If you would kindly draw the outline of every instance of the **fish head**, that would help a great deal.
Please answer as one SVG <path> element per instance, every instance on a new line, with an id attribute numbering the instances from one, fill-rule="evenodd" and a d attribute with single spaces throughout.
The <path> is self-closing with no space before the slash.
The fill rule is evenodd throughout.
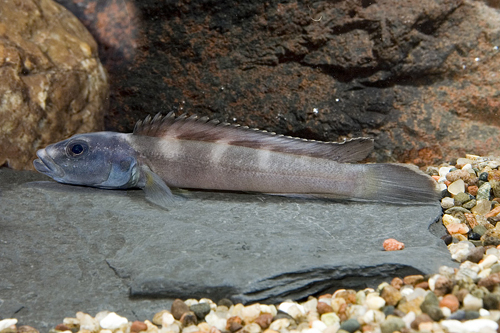
<path id="1" fill-rule="evenodd" d="M 97 133 L 80 134 L 46 147 L 37 151 L 38 159 L 34 160 L 34 166 L 37 171 L 46 175 L 61 183 L 77 185 L 82 185 L 103 188 L 128 188 L 135 187 L 139 180 L 140 172 L 135 151 L 128 145 L 127 134 L 108 132 L 95 132 Z"/>

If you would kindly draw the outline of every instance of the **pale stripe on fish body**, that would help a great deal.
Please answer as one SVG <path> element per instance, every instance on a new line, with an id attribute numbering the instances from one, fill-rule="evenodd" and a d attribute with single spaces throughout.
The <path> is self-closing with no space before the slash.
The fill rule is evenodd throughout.
<path id="1" fill-rule="evenodd" d="M 153 118 L 149 117 L 137 123 L 131 134 L 103 132 L 76 135 L 71 138 L 49 146 L 37 152 L 39 158 L 33 162 L 36 169 L 60 182 L 106 188 L 125 188 L 139 187 L 145 190 L 147 200 L 166 208 L 173 203 L 173 197 L 169 187 L 252 192 L 370 201 L 376 201 L 403 204 L 435 202 L 438 198 L 435 181 L 417 169 L 403 164 L 351 164 L 365 158 L 373 148 L 373 140 L 368 138 L 358 138 L 338 143 L 300 139 L 210 120 L 206 118 L 179 116 L 170 113 L 163 117 L 159 114 Z"/>

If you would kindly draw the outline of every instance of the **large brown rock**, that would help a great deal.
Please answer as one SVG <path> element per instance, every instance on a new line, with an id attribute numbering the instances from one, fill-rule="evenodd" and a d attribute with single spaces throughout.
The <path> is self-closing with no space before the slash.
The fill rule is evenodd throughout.
<path id="1" fill-rule="evenodd" d="M 287 134 L 323 140 L 336 140 L 343 137 L 368 136 L 376 139 L 376 149 L 370 159 L 378 161 L 408 161 L 422 165 L 461 156 L 465 153 L 500 154 L 499 75 L 500 17 L 492 2 L 465 0 L 429 0 L 417 1 L 383 0 L 319 1 L 312 3 L 296 0 L 286 2 L 250 0 L 236 4 L 229 0 L 132 1 L 128 0 L 58 0 L 78 15 L 98 39 L 112 79 L 111 106 L 106 126 L 112 130 L 130 131 L 135 121 L 149 114 L 174 110 L 203 115 Z"/>
<path id="2" fill-rule="evenodd" d="M 16 169 L 31 169 L 36 150 L 49 144 L 63 139 L 75 133 L 93 131 L 102 129 L 108 94 L 107 75 L 97 56 L 97 46 L 93 38 L 82 24 L 67 10 L 51 0 L 5 0 L 0 3 L 0 163 Z"/>

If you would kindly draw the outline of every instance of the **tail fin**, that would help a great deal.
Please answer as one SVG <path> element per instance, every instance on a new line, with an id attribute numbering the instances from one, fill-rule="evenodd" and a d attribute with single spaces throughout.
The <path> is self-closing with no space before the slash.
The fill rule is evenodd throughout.
<path id="1" fill-rule="evenodd" d="M 435 202 L 440 199 L 440 195 L 434 180 L 414 166 L 402 164 L 366 164 L 365 175 L 366 182 L 361 198 L 366 200 L 386 202 L 400 204 L 427 204 Z"/>

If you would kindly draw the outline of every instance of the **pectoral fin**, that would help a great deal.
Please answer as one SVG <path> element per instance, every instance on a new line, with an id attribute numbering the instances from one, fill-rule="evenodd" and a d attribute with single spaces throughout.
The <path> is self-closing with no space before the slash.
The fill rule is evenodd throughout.
<path id="1" fill-rule="evenodd" d="M 160 177 L 156 174 L 147 166 L 143 165 L 141 168 L 141 179 L 139 183 L 139 187 L 143 189 L 145 193 L 145 198 L 152 203 L 157 205 L 167 210 L 174 205 L 174 197 L 170 189 Z"/>

